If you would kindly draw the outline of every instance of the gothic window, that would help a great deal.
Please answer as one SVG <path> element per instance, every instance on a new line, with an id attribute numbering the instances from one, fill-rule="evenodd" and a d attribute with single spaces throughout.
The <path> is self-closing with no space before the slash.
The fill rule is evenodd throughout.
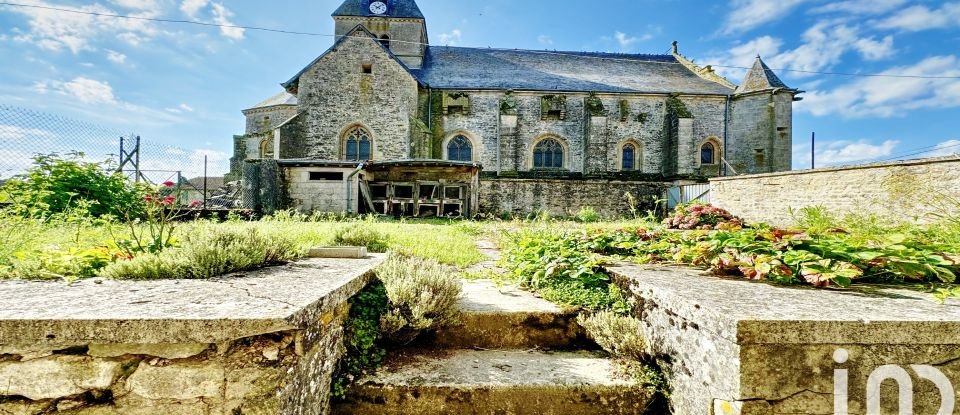
<path id="1" fill-rule="evenodd" d="M 564 160 L 564 150 L 562 146 L 556 139 L 549 138 L 539 142 L 534 148 L 533 157 L 533 167 L 539 169 L 559 169 L 563 168 Z"/>
<path id="2" fill-rule="evenodd" d="M 272 139 L 263 139 L 260 144 L 260 159 L 274 159 L 274 148 Z"/>
<path id="3" fill-rule="evenodd" d="M 713 143 L 707 143 L 703 144 L 701 148 L 701 164 L 707 165 L 711 165 L 716 164 L 716 149 Z"/>
<path id="4" fill-rule="evenodd" d="M 636 157 L 637 151 L 636 147 L 632 144 L 628 143 L 629 144 L 624 145 L 622 151 L 622 170 L 627 171 L 632 171 L 637 169 L 636 162 Z"/>
<path id="5" fill-rule="evenodd" d="M 383 35 L 380 37 L 380 41 L 381 43 L 385 48 L 390 49 L 390 37 L 387 35 Z"/>
<path id="6" fill-rule="evenodd" d="M 472 150 L 473 150 L 471 142 L 465 137 L 461 135 L 458 135 L 450 141 L 447 147 L 448 153 L 448 160 L 453 161 L 465 161 L 463 162 L 473 161 Z"/>
<path id="7" fill-rule="evenodd" d="M 362 161 L 371 159 L 371 153 L 372 141 L 370 133 L 362 127 L 357 126 L 349 131 L 344 140 L 344 159 L 348 161 Z"/>

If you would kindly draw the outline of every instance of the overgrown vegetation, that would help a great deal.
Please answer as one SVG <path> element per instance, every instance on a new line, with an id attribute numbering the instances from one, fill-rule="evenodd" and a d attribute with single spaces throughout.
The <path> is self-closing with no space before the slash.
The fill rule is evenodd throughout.
<path id="1" fill-rule="evenodd" d="M 1 191 L 13 204 L 9 208 L 16 216 L 35 218 L 46 218 L 74 209 L 81 208 L 92 217 L 101 217 L 107 215 L 118 217 L 129 215 L 137 216 L 142 213 L 145 188 L 129 181 L 120 173 L 109 173 L 110 168 L 107 164 L 83 161 L 83 153 L 73 153 L 63 157 L 56 154 L 34 156 L 33 167 L 23 174 L 6 181 Z"/>
<path id="2" fill-rule="evenodd" d="M 646 357 L 646 342 L 642 335 L 642 323 L 638 319 L 618 313 L 607 311 L 603 311 L 590 315 L 582 315 L 578 318 L 578 322 L 592 339 L 606 351 L 612 355 L 640 361 Z"/>
<path id="3" fill-rule="evenodd" d="M 386 290 L 383 284 L 379 282 L 375 282 L 364 289 L 349 301 L 350 309 L 348 318 L 344 324 L 345 334 L 345 353 L 338 362 L 333 377 L 331 391 L 333 399 L 341 400 L 345 397 L 348 386 L 362 376 L 376 369 L 381 365 L 386 354 L 386 350 L 383 346 L 381 340 L 380 320 L 388 308 L 388 299 Z"/>
<path id="4" fill-rule="evenodd" d="M 392 255 L 385 263 L 378 267 L 377 274 L 384 284 L 390 303 L 387 312 L 383 315 L 380 326 L 385 338 L 400 345 L 407 345 L 425 333 L 453 324 L 458 320 L 458 311 L 455 305 L 461 294 L 461 281 L 455 270 L 435 261 L 397 255 Z"/>

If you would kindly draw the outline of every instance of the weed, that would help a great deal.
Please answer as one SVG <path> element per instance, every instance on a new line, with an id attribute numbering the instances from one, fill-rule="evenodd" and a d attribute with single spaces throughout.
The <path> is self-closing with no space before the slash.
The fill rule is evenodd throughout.
<path id="1" fill-rule="evenodd" d="M 355 224 L 342 225 L 336 232 L 333 243 L 337 246 L 360 246 L 367 247 L 371 252 L 380 253 L 386 252 L 389 248 L 389 237 L 384 233 L 380 231 L 373 226 L 365 223 L 353 223 Z"/>
<path id="2" fill-rule="evenodd" d="M 344 324 L 345 332 L 345 355 L 338 361 L 333 378 L 331 393 L 334 400 L 341 400 L 345 398 L 347 387 L 360 377 L 377 368 L 382 364 L 386 351 L 381 344 L 380 319 L 388 309 L 388 300 L 386 290 L 383 284 L 376 281 L 349 300 L 350 310 L 348 318 Z"/>
<path id="3" fill-rule="evenodd" d="M 598 212 L 594 208 L 590 207 L 585 207 L 580 210 L 575 216 L 578 222 L 583 223 L 594 223 L 600 221 L 600 216 Z"/>

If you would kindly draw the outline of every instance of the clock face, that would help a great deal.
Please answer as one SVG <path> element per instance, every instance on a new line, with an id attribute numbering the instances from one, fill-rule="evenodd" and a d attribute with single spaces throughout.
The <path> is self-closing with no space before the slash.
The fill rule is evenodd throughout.
<path id="1" fill-rule="evenodd" d="M 380 1 L 376 1 L 370 4 L 370 11 L 375 14 L 380 15 L 384 14 L 387 10 L 387 6 L 384 2 Z"/>

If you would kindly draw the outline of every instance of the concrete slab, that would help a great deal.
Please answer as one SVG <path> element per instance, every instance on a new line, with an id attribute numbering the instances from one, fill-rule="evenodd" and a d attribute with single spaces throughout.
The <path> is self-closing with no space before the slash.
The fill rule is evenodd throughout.
<path id="1" fill-rule="evenodd" d="M 551 415 L 640 414 L 651 400 L 653 394 L 631 381 L 617 378 L 613 361 L 588 352 L 553 353 L 510 351 L 476 351 L 456 350 L 445 353 L 405 356 L 359 382 L 351 391 L 347 403 L 335 407 L 334 414 L 416 415 L 421 414 L 508 414 L 512 415 L 541 414 Z"/>
<path id="2" fill-rule="evenodd" d="M 462 295 L 458 305 L 462 312 L 461 324 L 443 329 L 436 334 L 435 346 L 446 348 L 475 348 L 498 349 L 521 348 L 565 348 L 584 341 L 583 331 L 576 322 L 577 312 L 573 310 L 564 310 L 552 303 L 535 296 L 514 286 L 499 287 L 495 282 L 487 280 L 464 281 Z"/>
<path id="3" fill-rule="evenodd" d="M 114 343 L 127 344 L 212 343 L 301 328 L 321 314 L 329 312 L 367 284 L 374 268 L 386 258 L 381 254 L 364 259 L 310 259 L 283 266 L 209 280 L 170 280 L 146 281 L 84 280 L 76 283 L 21 281 L 0 281 L 0 345 L 29 345 L 35 347 L 59 344 Z"/>
<path id="4" fill-rule="evenodd" d="M 330 258 L 353 259 L 359 259 L 366 258 L 368 254 L 366 247 L 317 247 L 309 250 L 307 256 L 311 258 Z"/>
<path id="5" fill-rule="evenodd" d="M 818 414 L 835 413 L 866 414 L 868 400 L 882 401 L 882 413 L 897 413 L 898 388 L 884 387 L 880 393 L 867 392 L 876 374 L 896 369 L 909 381 L 912 373 L 941 378 L 960 386 L 960 301 L 952 300 L 945 305 L 936 304 L 928 293 L 893 287 L 863 286 L 845 290 L 828 290 L 800 287 L 783 287 L 741 279 L 719 278 L 697 269 L 663 266 L 624 265 L 607 267 L 614 277 L 637 301 L 633 313 L 643 321 L 643 334 L 651 348 L 650 353 L 659 357 L 672 389 L 671 402 L 675 413 L 760 414 Z M 918 381 L 899 385 L 913 397 L 913 413 L 941 413 L 941 392 L 932 382 Z M 847 397 L 833 396 L 839 380 Z M 835 377 L 840 370 L 845 378 Z"/>

